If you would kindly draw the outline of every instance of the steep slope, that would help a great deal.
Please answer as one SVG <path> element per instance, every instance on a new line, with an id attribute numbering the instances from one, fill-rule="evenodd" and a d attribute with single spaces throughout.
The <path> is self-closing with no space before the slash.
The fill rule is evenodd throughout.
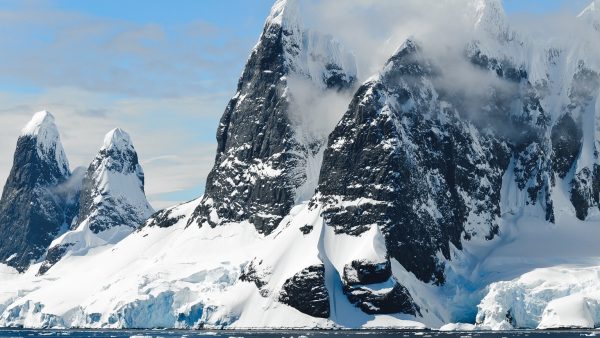
<path id="1" fill-rule="evenodd" d="M 166 210 L 174 222 L 168 227 L 159 227 L 153 220 L 115 245 L 96 247 L 83 256 L 67 255 L 44 275 L 35 275 L 39 263 L 23 274 L 14 275 L 0 269 L 3 291 L 0 295 L 0 326 L 120 328 L 140 328 L 167 327 L 190 328 L 263 328 L 267 327 L 312 328 L 316 327 L 331 328 L 389 327 L 404 328 L 425 328 L 413 316 L 396 314 L 378 315 L 365 313 L 348 300 L 332 266 L 342 266 L 358 257 L 380 260 L 386 256 L 380 234 L 373 230 L 360 238 L 336 235 L 319 220 L 318 211 L 310 211 L 305 205 L 296 207 L 284 220 L 287 225 L 266 236 L 259 234 L 251 223 L 242 222 L 216 228 L 188 226 L 189 217 L 200 200 L 196 200 Z M 319 282 L 326 279 L 327 298 L 323 297 L 324 289 L 312 289 L 313 281 Z M 386 282 L 370 285 L 385 293 L 390 285 Z M 313 231 L 305 235 L 301 229 L 308 223 L 314 224 Z M 432 321 L 430 325 L 439 325 L 439 321 Z"/>
<path id="2" fill-rule="evenodd" d="M 526 226 L 524 215 L 562 226 L 571 226 L 574 218 L 585 220 L 598 214 L 597 141 L 596 123 L 599 91 L 596 52 L 585 41 L 557 49 L 522 39 L 506 25 L 499 2 L 476 2 L 479 17 L 476 21 L 474 41 L 466 43 L 462 61 L 452 60 L 452 54 L 439 55 L 409 39 L 390 59 L 381 73 L 360 87 L 345 114 L 330 136 L 325 154 L 317 193 L 311 202 L 312 208 L 322 208 L 323 221 L 337 233 L 359 236 L 376 225 L 382 230 L 388 254 L 421 281 L 443 285 L 449 281 L 441 290 L 486 288 L 486 273 L 514 277 L 519 268 L 510 264 L 490 270 L 474 271 L 469 269 L 482 267 L 487 258 L 494 259 L 493 248 L 520 239 L 508 236 L 515 225 Z M 475 84 L 452 81 L 457 76 L 478 77 Z M 545 53 L 548 61 L 539 63 L 539 53 Z M 463 73 L 457 74 L 449 65 L 459 66 Z"/>
<path id="3" fill-rule="evenodd" d="M 73 197 L 76 193 L 69 190 L 66 183 L 71 174 L 66 156 L 64 152 L 53 116 L 49 112 L 43 111 L 35 114 L 32 119 L 23 129 L 17 142 L 12 169 L 6 182 L 0 203 L 0 261 L 23 272 L 31 263 L 39 258 L 53 239 L 68 227 L 75 213 Z"/>
<path id="4" fill-rule="evenodd" d="M 591 25 L 594 29 L 600 33 L 600 2 L 597 0 L 593 0 L 579 15 L 578 17 L 585 21 L 589 25 Z"/>
<path id="5" fill-rule="evenodd" d="M 215 164 L 208 177 L 204 196 L 192 219 L 199 225 L 206 223 L 214 226 L 229 222 L 248 220 L 262 233 L 269 234 L 300 198 L 298 190 L 309 191 L 308 199 L 316 186 L 316 177 L 311 178 L 311 172 L 318 170 L 327 132 L 315 135 L 308 135 L 304 132 L 311 121 L 295 118 L 293 110 L 294 94 L 290 89 L 291 83 L 295 81 L 311 88 L 317 88 L 322 95 L 327 91 L 342 91 L 350 88 L 356 77 L 356 68 L 353 57 L 337 42 L 331 38 L 303 28 L 298 1 L 293 0 L 281 0 L 276 2 L 267 20 L 261 38 L 251 53 L 239 82 L 236 95 L 231 99 L 221 119 L 217 133 L 218 146 Z M 305 110 L 295 116 L 303 116 Z"/>
<path id="6" fill-rule="evenodd" d="M 89 166 L 83 180 L 79 204 L 79 212 L 70 230 L 52 242 L 45 259 L 39 270 L 39 274 L 43 274 L 66 255 L 83 255 L 95 247 L 110 244 L 114 244 L 121 240 L 138 228 L 154 212 L 146 198 L 144 191 L 144 173 L 139 163 L 137 154 L 129 135 L 118 127 L 106 134 L 102 148 Z"/>
<path id="7" fill-rule="evenodd" d="M 507 167 L 510 155 L 506 144 L 493 137 L 481 133 L 469 122 L 462 120 L 456 109 L 447 101 L 443 101 L 433 84 L 438 70 L 424 59 L 419 47 L 413 41 L 407 41 L 388 62 L 380 76 L 362 86 L 357 92 L 347 112 L 330 137 L 320 177 L 318 201 L 326 205 L 323 213 L 327 224 L 340 233 L 359 235 L 373 224 L 379 225 L 384 233 L 390 255 L 425 282 L 434 281 L 443 284 L 443 263 L 438 260 L 440 254 L 449 259 L 451 244 L 460 249 L 462 237 L 480 236 L 490 239 L 498 232 L 496 218 L 500 216 L 499 203 L 503 171 Z"/>

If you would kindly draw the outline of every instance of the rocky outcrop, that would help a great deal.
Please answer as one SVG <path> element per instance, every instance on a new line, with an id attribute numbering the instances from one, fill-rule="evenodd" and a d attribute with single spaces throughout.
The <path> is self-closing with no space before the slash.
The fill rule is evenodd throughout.
<path id="1" fill-rule="evenodd" d="M 325 269 L 324 265 L 313 265 L 304 269 L 285 281 L 279 297 L 279 301 L 292 307 L 303 313 L 307 314 L 314 317 L 323 318 L 328 318 L 330 314 L 329 294 L 325 282 Z"/>
<path id="2" fill-rule="evenodd" d="M 403 286 L 392 276 L 391 265 L 389 260 L 382 262 L 371 262 L 363 260 L 355 260 L 344 267 L 342 282 L 343 282 L 343 289 L 350 302 L 354 304 L 367 314 L 382 314 L 401 313 L 410 314 L 415 316 L 419 315 L 419 307 L 415 303 L 408 290 Z"/>

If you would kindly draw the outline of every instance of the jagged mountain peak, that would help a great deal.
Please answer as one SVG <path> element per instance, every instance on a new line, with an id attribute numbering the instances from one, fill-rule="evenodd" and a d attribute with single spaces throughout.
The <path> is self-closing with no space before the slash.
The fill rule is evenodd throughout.
<path id="1" fill-rule="evenodd" d="M 273 6 L 270 14 L 266 21 L 264 31 L 259 42 L 254 50 L 273 42 L 281 43 L 282 53 L 284 64 L 284 72 L 288 75 L 294 75 L 311 79 L 320 88 L 325 89 L 338 81 L 340 86 L 347 87 L 349 82 L 353 82 L 358 72 L 354 55 L 349 51 L 338 41 L 331 36 L 305 27 L 303 20 L 300 1 L 294 0 L 277 0 Z"/>
<path id="2" fill-rule="evenodd" d="M 577 17 L 584 20 L 592 25 L 596 31 L 600 32 L 600 0 L 593 0 Z"/>
<path id="3" fill-rule="evenodd" d="M 144 177 L 143 171 L 138 162 L 138 156 L 130 136 L 127 132 L 119 128 L 114 128 L 105 135 L 102 147 L 90 166 L 96 171 L 104 171 L 119 172 L 123 174 L 130 174 L 135 173 L 139 178 L 143 191 Z"/>
<path id="4" fill-rule="evenodd" d="M 323 117 L 315 118 L 308 104 L 313 104 L 326 94 L 341 95 L 351 91 L 355 83 L 357 71 L 354 56 L 332 37 L 304 27 L 301 21 L 299 2 L 291 0 L 275 2 L 258 43 L 254 48 L 238 84 L 238 91 L 229 104 L 222 118 L 217 134 L 218 145 L 215 165 L 208 177 L 204 197 L 190 221 L 215 226 L 233 221 L 250 220 L 259 232 L 267 234 L 274 230 L 297 199 L 303 199 L 314 191 L 323 148 L 329 131 L 314 130 L 315 121 Z"/>
<path id="5" fill-rule="evenodd" d="M 419 43 L 415 40 L 416 39 L 412 37 L 407 39 L 396 49 L 392 55 L 388 60 L 386 63 L 387 64 L 391 63 L 395 59 L 411 54 L 418 52 L 421 48 Z M 388 67 L 384 67 L 384 71 L 386 68 Z"/>
<path id="6" fill-rule="evenodd" d="M 56 125 L 54 116 L 49 112 L 44 110 L 34 114 L 32 118 L 21 131 L 20 137 L 29 137 L 34 138 L 37 146 L 37 151 L 40 158 L 56 162 L 61 173 L 65 176 L 69 175 L 69 164 L 64 149 L 60 140 L 60 135 Z"/>
<path id="7" fill-rule="evenodd" d="M 598 0 L 594 0 L 577 16 L 580 17 L 591 14 L 598 14 L 598 13 L 600 10 L 600 1 Z"/>
<path id="8" fill-rule="evenodd" d="M 144 172 L 138 160 L 138 156 L 128 133 L 119 128 L 115 128 L 106 134 L 103 145 L 98 153 L 88 168 L 84 181 L 84 187 L 81 198 L 81 208 L 79 218 L 80 223 L 89 217 L 90 228 L 96 232 L 118 225 L 125 225 L 134 228 L 141 224 L 153 211 L 145 196 L 144 185 Z"/>
<path id="9" fill-rule="evenodd" d="M 70 230 L 53 241 L 39 270 L 39 275 L 44 274 L 64 257 L 70 255 L 82 255 L 95 247 L 117 243 L 131 233 L 139 226 L 154 212 L 145 195 L 144 186 L 144 174 L 129 134 L 118 127 L 106 133 L 102 147 L 88 168 L 84 176 L 79 201 L 79 213 Z"/>
<path id="10" fill-rule="evenodd" d="M 298 27 L 301 22 L 300 9 L 299 4 L 297 0 L 277 0 L 272 7 L 271 11 L 266 21 L 266 26 L 275 25 L 280 26 L 284 28 L 288 28 L 294 26 Z"/>
<path id="11" fill-rule="evenodd" d="M 49 129 L 52 130 L 56 130 L 55 120 L 53 115 L 49 112 L 45 110 L 35 113 L 32 118 L 22 130 L 21 135 L 38 135 L 43 132 Z"/>
<path id="12" fill-rule="evenodd" d="M 467 16 L 474 19 L 473 26 L 476 36 L 481 37 L 486 35 L 502 42 L 510 41 L 512 32 L 501 0 L 469 0 Z"/>
<path id="13" fill-rule="evenodd" d="M 18 139 L 12 167 L 0 200 L 0 234 L 5 234 L 0 241 L 0 260 L 23 272 L 31 263 L 40 257 L 53 238 L 63 230 L 72 218 L 73 213 L 71 200 L 65 190 L 65 185 L 71 175 L 67 158 L 61 143 L 59 133 L 53 117 L 48 111 L 42 111 L 35 114 L 31 120 L 23 129 Z"/>
<path id="14" fill-rule="evenodd" d="M 111 149 L 115 148 L 120 149 L 134 149 L 133 144 L 130 135 L 121 128 L 115 128 L 110 131 L 105 135 L 103 144 L 102 149 Z"/>

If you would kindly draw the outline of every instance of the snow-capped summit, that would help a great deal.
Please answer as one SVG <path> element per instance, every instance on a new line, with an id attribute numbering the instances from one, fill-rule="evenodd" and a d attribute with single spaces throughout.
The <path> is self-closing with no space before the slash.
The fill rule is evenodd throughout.
<path id="1" fill-rule="evenodd" d="M 48 156 L 53 154 L 63 174 L 68 174 L 69 170 L 69 164 L 60 140 L 60 136 L 56 125 L 54 116 L 49 111 L 41 111 L 36 113 L 21 131 L 21 137 L 30 137 L 35 138 L 38 148 L 38 153 L 40 157 Z"/>
<path id="2" fill-rule="evenodd" d="M 81 208 L 78 219 L 80 223 L 89 218 L 90 228 L 95 232 L 100 232 L 114 225 L 126 225 L 133 229 L 139 226 L 153 211 L 146 198 L 144 190 L 144 172 L 138 161 L 138 157 L 130 137 L 127 133 L 117 127 L 106 134 L 102 148 L 89 166 L 84 180 L 81 198 Z"/>
<path id="3" fill-rule="evenodd" d="M 130 137 L 128 133 L 119 128 L 116 128 L 108 132 L 105 136 L 102 149 L 118 148 L 123 149 L 128 148 L 133 150 L 133 144 Z"/>
<path id="4" fill-rule="evenodd" d="M 312 118 L 305 118 L 312 110 L 304 104 L 300 94 L 313 91 L 317 97 L 350 89 L 354 84 L 357 71 L 353 56 L 331 37 L 306 29 L 303 25 L 298 1 L 282 0 L 275 3 L 259 41 L 252 51 L 238 85 L 238 91 L 229 103 L 223 116 L 217 134 L 218 146 L 215 164 L 208 178 L 204 197 L 192 220 L 201 225 L 206 223 L 215 226 L 234 221 L 250 220 L 261 234 L 272 232 L 298 199 L 299 190 L 314 192 L 322 150 L 329 130 L 316 137 L 302 137 L 301 132 L 309 128 L 306 123 L 314 123 Z M 295 90 L 294 83 L 299 83 L 300 90 Z M 298 100 L 303 103 L 293 106 Z"/>
<path id="5" fill-rule="evenodd" d="M 55 236 L 66 227 L 73 215 L 71 201 L 66 199 L 74 194 L 65 193 L 63 185 L 69 178 L 71 174 L 68 163 L 53 116 L 48 112 L 42 111 L 35 114 L 29 123 L 22 130 L 17 142 L 12 169 L 6 182 L 0 203 L 0 239 L 0 260 L 22 271 L 28 267 L 31 262 L 39 258 Z"/>
<path id="6" fill-rule="evenodd" d="M 92 248 L 102 245 L 115 244 L 139 227 L 154 211 L 146 199 L 144 188 L 144 173 L 138 162 L 138 158 L 129 134 L 121 129 L 116 128 L 107 133 L 104 139 L 103 146 L 88 168 L 83 181 L 79 202 L 80 206 L 79 213 L 70 231 L 55 240 L 48 251 L 46 260 L 40 268 L 39 274 L 44 273 L 66 255 L 82 255 Z"/>
<path id="7" fill-rule="evenodd" d="M 49 127 L 55 129 L 55 120 L 53 115 L 49 112 L 44 110 L 45 111 L 40 111 L 34 114 L 30 121 L 27 124 L 21 131 L 21 135 L 38 135 L 40 131 L 45 129 Z"/>
<path id="8" fill-rule="evenodd" d="M 273 6 L 270 14 L 266 21 L 263 35 L 260 40 L 263 41 L 267 38 L 277 36 L 282 33 L 283 47 L 285 65 L 288 70 L 288 75 L 300 75 L 313 80 L 314 84 L 326 90 L 329 80 L 342 76 L 346 82 L 351 81 L 357 77 L 356 62 L 352 53 L 331 36 L 307 29 L 303 20 L 300 3 L 296 0 L 278 0 Z"/>
<path id="9" fill-rule="evenodd" d="M 580 17 L 584 17 L 590 15 L 599 15 L 600 7 L 600 1 L 598 0 L 592 0 L 592 2 L 577 16 Z"/>
<path id="10" fill-rule="evenodd" d="M 272 7 L 269 15 L 266 20 L 265 25 L 267 28 L 271 25 L 277 25 L 287 29 L 291 27 L 296 27 L 299 25 L 300 15 L 300 9 L 299 4 L 297 0 L 277 0 Z"/>
<path id="11" fill-rule="evenodd" d="M 510 28 L 506 16 L 501 0 L 470 0 L 470 8 L 474 15 L 473 18 L 475 19 L 474 24 L 475 31 L 485 32 L 495 39 L 506 40 L 510 32 Z"/>
<path id="12" fill-rule="evenodd" d="M 593 26 L 596 31 L 600 32 L 600 0 L 593 0 L 577 17 L 586 21 Z"/>

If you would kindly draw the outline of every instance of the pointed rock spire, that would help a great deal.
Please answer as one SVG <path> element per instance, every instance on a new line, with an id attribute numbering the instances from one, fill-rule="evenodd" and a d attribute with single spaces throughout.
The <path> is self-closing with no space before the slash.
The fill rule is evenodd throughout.
<path id="1" fill-rule="evenodd" d="M 119 149 L 133 149 L 133 144 L 130 137 L 128 133 L 119 128 L 115 128 L 107 133 L 105 136 L 103 145 L 102 149 L 118 148 Z"/>
<path id="2" fill-rule="evenodd" d="M 23 138 L 27 139 L 28 138 L 35 140 L 36 149 L 39 157 L 51 162 L 55 161 L 60 171 L 64 175 L 69 175 L 69 164 L 63 147 L 61 142 L 59 133 L 56 125 L 54 116 L 46 110 L 35 113 L 33 117 L 21 131 L 20 139 Z"/>
<path id="3" fill-rule="evenodd" d="M 314 191 L 308 176 L 310 163 L 320 161 L 320 149 L 326 142 L 327 131 L 323 137 L 302 138 L 299 131 L 308 129 L 301 118 L 291 119 L 291 106 L 295 93 L 290 83 L 301 81 L 304 92 L 307 86 L 323 92 L 349 90 L 354 84 L 357 71 L 354 57 L 331 37 L 303 28 L 298 0 L 279 0 L 274 4 L 259 41 L 253 50 L 238 84 L 238 91 L 228 104 L 217 132 L 218 148 L 214 167 L 208 177 L 204 197 L 191 219 L 199 225 L 206 224 L 213 226 L 222 225 L 229 222 L 247 220 L 255 225 L 258 232 L 267 234 L 273 231 L 294 204 L 299 191 Z"/>
<path id="4" fill-rule="evenodd" d="M 146 199 L 144 188 L 144 173 L 129 134 L 121 129 L 117 128 L 107 133 L 102 146 L 99 152 L 90 165 L 85 176 L 80 200 L 81 206 L 80 213 L 78 218 L 79 222 L 87 221 L 91 230 L 96 233 L 106 230 L 114 226 L 125 225 L 133 229 L 142 224 L 145 219 L 151 215 L 154 211 Z"/>
<path id="5" fill-rule="evenodd" d="M 6 182 L 0 203 L 0 260 L 22 272 L 34 261 L 40 257 L 54 238 L 70 221 L 72 217 L 71 203 L 66 196 L 72 196 L 72 194 L 65 194 L 63 185 L 70 176 L 69 166 L 53 116 L 47 110 L 35 114 L 29 123 L 23 128 L 16 147 L 12 169 Z"/>
<path id="6" fill-rule="evenodd" d="M 38 273 L 43 275 L 54 265 L 67 255 L 82 255 L 92 248 L 103 245 L 114 244 L 120 241 L 142 224 L 154 211 L 148 202 L 144 190 L 144 173 L 138 161 L 138 157 L 129 134 L 117 127 L 106 134 L 102 147 L 88 168 L 83 180 L 79 203 L 79 214 L 70 231 L 53 241 L 44 261 Z"/>

